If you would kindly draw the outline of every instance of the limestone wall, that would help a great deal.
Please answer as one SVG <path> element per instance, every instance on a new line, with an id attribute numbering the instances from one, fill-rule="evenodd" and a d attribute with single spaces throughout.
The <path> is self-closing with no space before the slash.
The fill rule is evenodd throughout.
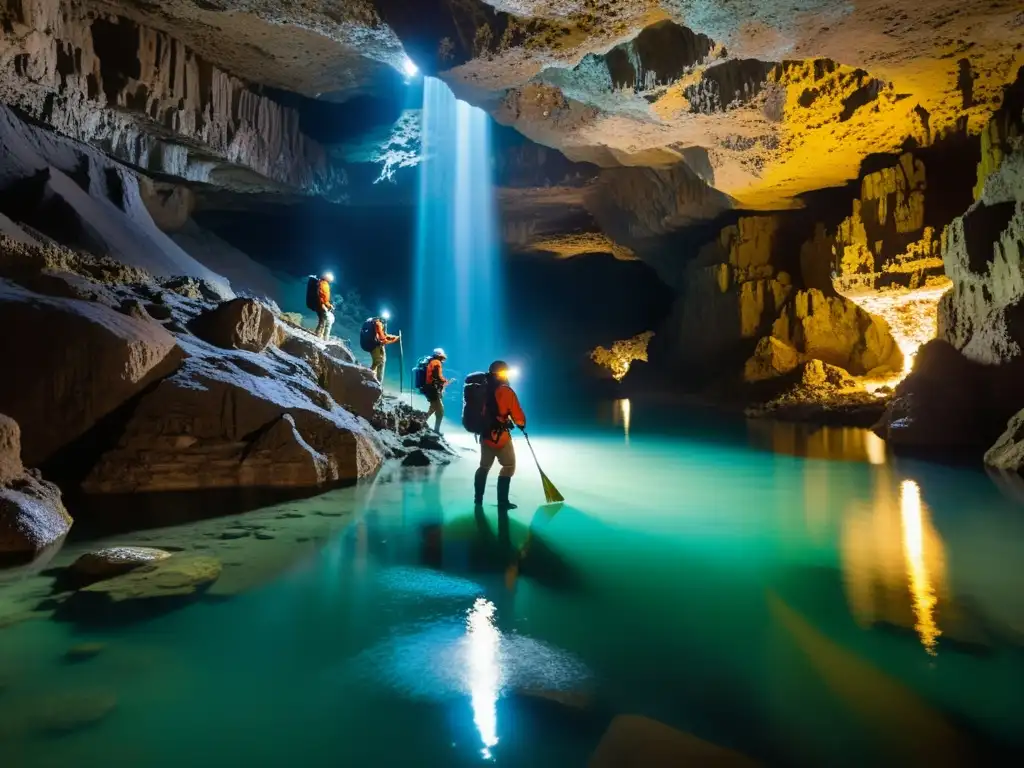
<path id="1" fill-rule="evenodd" d="M 96 145 L 118 158 L 146 170 L 242 190 L 288 188 L 326 195 L 336 195 L 344 179 L 329 163 L 325 149 L 300 132 L 297 112 L 283 107 L 239 79 L 207 62 L 171 35 L 119 16 L 97 12 L 81 0 L 12 0 L 0 6 L 0 99 L 65 135 Z"/>

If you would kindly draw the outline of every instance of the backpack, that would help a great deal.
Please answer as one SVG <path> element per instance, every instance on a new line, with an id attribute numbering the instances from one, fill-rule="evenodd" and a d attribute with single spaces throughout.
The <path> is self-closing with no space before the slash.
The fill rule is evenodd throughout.
<path id="1" fill-rule="evenodd" d="M 360 331 L 360 345 L 363 350 L 367 352 L 371 352 L 381 345 L 377 338 L 376 331 L 376 327 L 377 317 L 369 317 L 362 325 Z"/>
<path id="2" fill-rule="evenodd" d="M 314 275 L 310 275 L 307 280 L 306 297 L 306 307 L 319 314 L 321 308 L 319 296 L 319 285 L 320 279 Z"/>
<path id="3" fill-rule="evenodd" d="M 466 377 L 463 390 L 463 405 L 462 422 L 464 427 L 468 432 L 481 436 L 489 433 L 492 429 L 494 417 L 488 400 L 492 398 L 489 374 L 482 372 L 475 372 Z"/>
<path id="4" fill-rule="evenodd" d="M 427 386 L 427 381 L 426 379 L 428 366 L 432 358 L 430 357 L 422 357 L 413 369 L 413 387 L 422 394 L 425 394 L 425 390 Z"/>

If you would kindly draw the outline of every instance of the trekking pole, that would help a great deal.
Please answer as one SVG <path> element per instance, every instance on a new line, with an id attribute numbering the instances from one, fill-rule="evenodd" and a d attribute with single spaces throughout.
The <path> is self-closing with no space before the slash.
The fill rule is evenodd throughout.
<path id="1" fill-rule="evenodd" d="M 401 329 L 398 333 L 399 352 L 400 362 L 400 396 L 404 391 L 404 354 Z"/>

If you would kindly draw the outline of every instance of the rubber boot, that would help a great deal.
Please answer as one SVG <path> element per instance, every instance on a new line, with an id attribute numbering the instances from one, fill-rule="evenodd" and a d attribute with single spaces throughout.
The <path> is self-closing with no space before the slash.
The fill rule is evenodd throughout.
<path id="1" fill-rule="evenodd" d="M 482 468 L 478 468 L 475 475 L 474 482 L 474 506 L 482 506 L 484 493 L 488 471 Z"/>
<path id="2" fill-rule="evenodd" d="M 510 477 L 499 476 L 498 481 L 498 509 L 503 510 L 517 509 L 517 506 L 509 501 L 509 491 L 511 479 Z"/>

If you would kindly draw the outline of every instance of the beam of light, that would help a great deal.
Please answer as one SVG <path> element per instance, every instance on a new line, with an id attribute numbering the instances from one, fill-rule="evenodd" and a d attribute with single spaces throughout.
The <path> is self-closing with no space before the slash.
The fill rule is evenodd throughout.
<path id="1" fill-rule="evenodd" d="M 486 599 L 481 597 L 476 599 L 468 613 L 466 622 L 468 647 L 468 673 L 474 721 L 483 745 L 481 752 L 484 759 L 492 759 L 491 749 L 498 743 L 496 706 L 500 691 L 501 676 L 500 663 L 500 652 L 501 636 L 494 624 L 495 605 Z"/>
<path id="2" fill-rule="evenodd" d="M 383 309 L 380 314 L 381 318 L 386 321 L 391 319 L 391 314 L 389 310 L 385 309 Z"/>
<path id="3" fill-rule="evenodd" d="M 406 330 L 412 348 L 425 350 L 443 346 L 453 366 L 465 371 L 486 370 L 491 361 L 504 357 L 500 347 L 504 314 L 499 283 L 499 247 L 492 173 L 490 119 L 486 113 L 456 99 L 447 85 L 435 78 L 425 77 L 420 129 L 422 160 L 419 166 L 419 191 L 413 295 L 414 299 L 413 325 Z"/>
<path id="4" fill-rule="evenodd" d="M 900 487 L 900 507 L 903 535 L 903 543 L 910 589 L 915 617 L 915 629 L 927 653 L 934 656 L 938 637 L 942 635 L 934 616 L 937 599 L 926 561 L 924 527 L 924 517 L 918 484 L 911 480 L 903 480 Z"/>
<path id="5" fill-rule="evenodd" d="M 403 58 L 402 67 L 405 74 L 409 77 L 413 77 L 419 73 L 419 69 L 415 63 L 407 56 Z"/>

